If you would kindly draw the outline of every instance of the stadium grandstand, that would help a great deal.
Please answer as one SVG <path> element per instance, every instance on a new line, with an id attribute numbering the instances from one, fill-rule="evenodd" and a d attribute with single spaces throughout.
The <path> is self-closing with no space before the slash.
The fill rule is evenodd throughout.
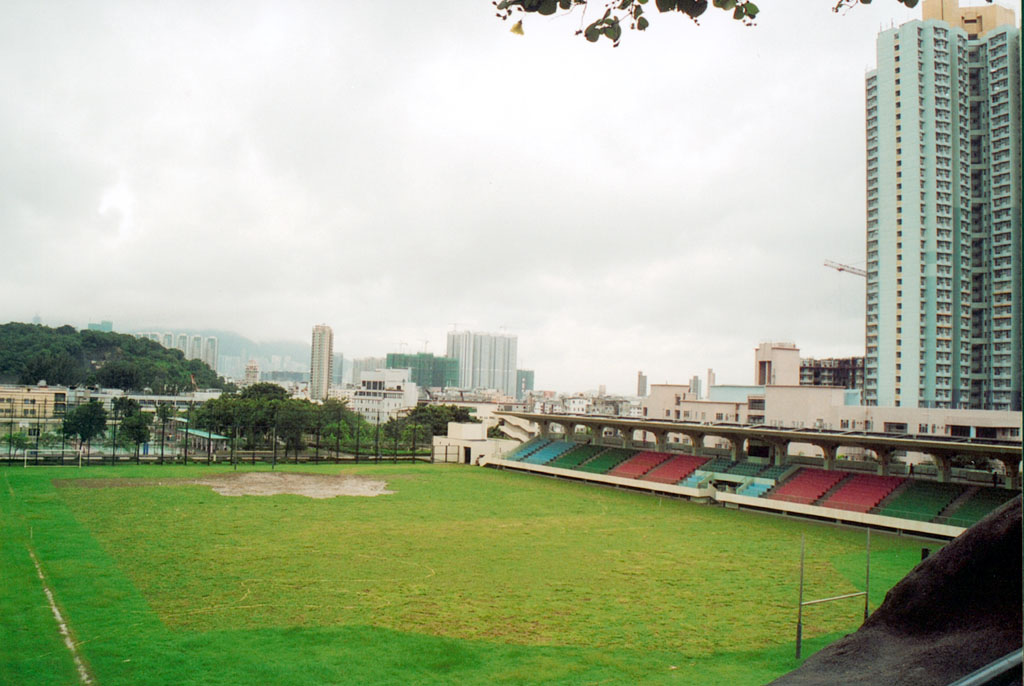
<path id="1" fill-rule="evenodd" d="M 789 455 L 776 450 L 768 456 L 747 455 L 734 447 L 759 441 L 779 446 L 778 430 L 762 428 L 762 435 L 736 432 L 750 427 L 699 427 L 701 435 L 714 435 L 717 428 L 732 441 L 734 449 L 665 441 L 665 427 L 655 425 L 656 444 L 631 441 L 635 431 L 650 429 L 636 420 L 601 417 L 589 425 L 578 416 L 545 415 L 547 433 L 528 441 L 507 454 L 481 462 L 492 467 L 511 468 L 736 507 L 743 507 L 945 538 L 954 537 L 1020 492 L 1017 468 L 1021 447 L 977 441 L 942 442 L 934 440 L 915 442 L 903 438 L 894 445 L 892 435 L 844 437 L 790 434 L 787 441 L 823 445 L 823 456 Z M 956 468 L 958 456 L 1006 465 L 1005 473 Z M 935 465 L 919 464 L 915 472 L 899 460 L 903 451 L 935 454 Z M 835 456 L 839 444 L 874 450 L 875 458 L 840 459 Z M 629 423 L 626 431 L 614 431 L 619 421 Z M 550 430 L 560 422 L 564 433 Z M 582 423 L 585 432 L 576 433 Z"/>

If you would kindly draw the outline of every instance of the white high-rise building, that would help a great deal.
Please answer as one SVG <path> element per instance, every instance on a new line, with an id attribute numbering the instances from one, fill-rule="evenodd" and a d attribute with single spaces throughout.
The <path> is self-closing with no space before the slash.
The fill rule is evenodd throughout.
<path id="1" fill-rule="evenodd" d="M 322 324 L 313 327 L 312 334 L 311 359 L 309 389 L 310 399 L 316 401 L 324 400 L 328 398 L 333 372 L 333 331 L 329 326 Z"/>
<path id="2" fill-rule="evenodd" d="M 213 336 L 207 336 L 203 342 L 203 348 L 202 361 L 206 363 L 215 373 L 218 369 L 219 343 L 217 337 Z"/>
<path id="3" fill-rule="evenodd" d="M 465 389 L 494 389 L 513 397 L 516 393 L 517 347 L 517 337 L 512 335 L 453 331 L 448 333 L 446 357 L 459 360 L 459 387 Z"/>
<path id="4" fill-rule="evenodd" d="M 881 32 L 877 40 L 877 68 L 866 77 L 867 162 L 867 247 L 865 401 L 868 405 L 1020 410 L 1021 386 L 1021 134 L 1019 38 L 1012 11 L 996 5 L 960 8 L 955 0 L 924 0 L 924 19 Z"/>
<path id="5" fill-rule="evenodd" d="M 198 334 L 189 335 L 189 344 L 188 351 L 186 354 L 186 359 L 202 359 L 203 343 L 203 337 Z"/>

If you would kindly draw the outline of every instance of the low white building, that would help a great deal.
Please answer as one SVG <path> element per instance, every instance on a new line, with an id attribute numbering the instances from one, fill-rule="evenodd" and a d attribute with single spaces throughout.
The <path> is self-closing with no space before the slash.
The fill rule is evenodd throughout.
<path id="1" fill-rule="evenodd" d="M 346 393 L 352 410 L 360 414 L 369 421 L 384 421 L 398 416 L 401 412 L 415 408 L 418 401 L 418 386 L 409 380 L 410 371 L 406 369 L 377 369 L 372 371 L 365 371 L 361 373 L 358 387 Z"/>
<path id="2" fill-rule="evenodd" d="M 521 444 L 518 440 L 487 438 L 487 425 L 483 423 L 463 423 L 449 422 L 447 436 L 435 436 L 433 440 L 433 461 L 438 462 L 469 464 L 478 464 L 482 458 L 494 458 L 511 450 Z"/>
<path id="3" fill-rule="evenodd" d="M 590 398 L 580 395 L 563 398 L 562 402 L 565 412 L 572 414 L 586 414 L 592 406 Z"/>
<path id="4" fill-rule="evenodd" d="M 1010 440 L 1021 440 L 1022 412 L 967 409 L 863 406 L 859 404 L 859 393 L 836 387 L 788 386 L 767 386 L 764 393 L 766 425 L 783 428 L 810 428 L 845 431 L 880 432 L 925 436 L 965 437 Z"/>
<path id="5" fill-rule="evenodd" d="M 134 400 L 139 403 L 141 411 L 154 412 L 159 404 L 170 404 L 179 412 L 186 412 L 190 405 L 195 408 L 208 400 L 219 398 L 224 392 L 219 389 L 205 389 L 177 395 L 161 395 L 129 392 L 118 389 L 104 389 L 77 388 L 68 390 L 68 401 L 70 405 L 77 405 L 94 400 L 99 401 L 108 412 L 112 412 L 112 403 L 114 398 L 126 397 Z"/>

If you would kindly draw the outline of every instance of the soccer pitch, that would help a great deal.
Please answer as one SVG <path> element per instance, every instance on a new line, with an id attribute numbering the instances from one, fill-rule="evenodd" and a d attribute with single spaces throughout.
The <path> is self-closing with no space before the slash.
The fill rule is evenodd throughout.
<path id="1" fill-rule="evenodd" d="M 0 683 L 75 684 L 81 681 L 61 636 L 32 559 L 34 553 L 90 675 L 100 684 L 461 684 L 761 684 L 798 666 L 793 657 L 800 540 L 807 541 L 806 599 L 864 590 L 864 532 L 516 473 L 460 465 L 279 466 L 277 471 L 372 477 L 386 481 L 390 495 L 317 499 L 294 495 L 230 497 L 184 480 L 231 473 L 230 466 L 0 469 L 0 570 Z M 871 542 L 871 609 L 920 560 L 921 541 L 874 533 Z M 859 626 L 864 606 L 858 599 L 808 608 L 804 616 L 805 656 Z M 116 479 L 87 489 L 78 479 Z"/>

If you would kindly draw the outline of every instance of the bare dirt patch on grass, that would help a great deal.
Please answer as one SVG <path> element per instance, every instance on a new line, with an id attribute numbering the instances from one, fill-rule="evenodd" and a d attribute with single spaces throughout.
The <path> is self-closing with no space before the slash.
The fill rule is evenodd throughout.
<path id="1" fill-rule="evenodd" d="M 90 479 L 64 479 L 53 482 L 58 487 L 93 488 L 112 488 L 199 485 L 208 486 L 221 495 L 230 496 L 240 496 L 247 495 L 264 496 L 287 494 L 323 499 L 341 496 L 357 496 L 370 497 L 394 493 L 387 489 L 387 481 L 358 475 L 327 475 L 274 472 L 244 472 L 242 473 L 220 474 L 198 479 L 175 478 L 163 479 L 108 478 Z"/>

